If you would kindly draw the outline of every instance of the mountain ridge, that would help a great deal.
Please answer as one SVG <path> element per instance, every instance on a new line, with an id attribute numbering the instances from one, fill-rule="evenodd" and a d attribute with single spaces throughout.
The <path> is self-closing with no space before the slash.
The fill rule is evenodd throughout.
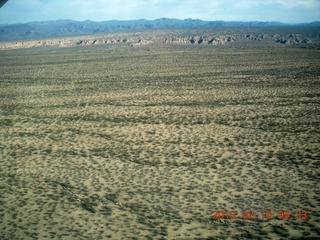
<path id="1" fill-rule="evenodd" d="M 193 19 L 189 18 L 184 20 L 169 18 L 160 18 L 153 20 L 140 19 L 136 20 L 118 20 L 100 21 L 100 22 L 88 20 L 82 21 L 77 21 L 69 19 L 64 19 L 45 21 L 39 21 L 26 23 L 10 24 L 0 24 L 0 41 L 4 41 L 41 38 L 52 37 L 56 37 L 87 34 L 104 33 L 127 30 L 142 29 L 165 28 L 216 27 L 254 27 L 277 26 L 311 26 L 320 27 L 320 21 L 308 23 L 287 24 L 280 22 L 247 21 L 224 21 L 220 20 L 210 21 L 206 21 L 198 19 Z"/>

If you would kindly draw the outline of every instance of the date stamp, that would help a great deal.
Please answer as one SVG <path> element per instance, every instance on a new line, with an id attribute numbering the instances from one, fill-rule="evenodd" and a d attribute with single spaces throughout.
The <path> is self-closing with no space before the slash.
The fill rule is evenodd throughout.
<path id="1" fill-rule="evenodd" d="M 272 219 L 287 220 L 291 218 L 305 220 L 308 218 L 308 212 L 305 210 L 296 210 L 296 211 L 292 213 L 288 210 L 278 210 L 277 212 L 273 212 L 270 210 L 261 210 L 260 212 L 256 212 L 252 210 L 243 210 L 239 215 L 237 211 L 233 210 L 228 211 L 218 210 L 213 210 L 212 213 L 212 219 L 232 219 L 230 220 L 236 219 L 251 220 L 255 219 L 268 220 Z"/>

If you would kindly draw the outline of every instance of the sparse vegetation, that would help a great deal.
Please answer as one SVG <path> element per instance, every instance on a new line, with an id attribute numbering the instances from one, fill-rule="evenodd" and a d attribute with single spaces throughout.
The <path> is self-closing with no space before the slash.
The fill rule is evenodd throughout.
<path id="1" fill-rule="evenodd" d="M 0 217 L 0 239 L 81 237 L 88 239 L 127 239 L 136 237 L 143 239 L 207 239 L 250 238 L 254 239 L 279 238 L 320 237 L 315 227 L 320 220 L 318 198 L 315 189 L 320 189 L 319 172 L 319 138 L 320 63 L 319 50 L 255 45 L 209 46 L 152 45 L 136 48 L 120 43 L 116 45 L 66 48 L 44 48 L 4 51 L 0 52 Z M 236 210 L 241 217 L 241 211 L 250 209 L 259 214 L 261 210 L 272 210 L 274 217 L 269 220 L 209 220 L 213 210 Z M 296 210 L 306 210 L 310 212 L 308 220 L 276 220 L 277 210 L 288 209 L 294 215 Z M 295 232 L 297 222 L 301 229 L 300 233 Z"/>

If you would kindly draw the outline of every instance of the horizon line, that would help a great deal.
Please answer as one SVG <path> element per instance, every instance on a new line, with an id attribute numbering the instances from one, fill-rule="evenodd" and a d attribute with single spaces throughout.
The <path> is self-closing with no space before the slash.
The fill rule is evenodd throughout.
<path id="1" fill-rule="evenodd" d="M 148 19 L 143 18 L 135 19 L 128 19 L 124 20 L 114 19 L 98 21 L 89 19 L 83 20 L 77 20 L 66 18 L 47 20 L 40 20 L 24 22 L 10 23 L 0 23 L 0 25 L 13 25 L 24 24 L 40 22 L 51 22 L 64 21 L 85 22 L 94 22 L 98 23 L 116 21 L 122 22 L 129 21 L 153 21 L 166 19 L 167 20 L 174 20 L 183 21 L 190 20 L 194 21 L 211 22 L 220 22 L 233 23 L 231 22 L 240 23 L 255 23 L 253 22 L 260 23 L 276 23 L 288 25 L 305 24 L 315 23 L 320 22 L 320 20 L 308 22 L 299 22 L 291 23 L 274 20 L 269 21 L 255 20 L 218 20 L 220 19 L 212 20 L 205 20 L 198 18 L 183 18 L 185 19 L 178 18 L 174 18 L 160 17 L 162 18 Z"/>

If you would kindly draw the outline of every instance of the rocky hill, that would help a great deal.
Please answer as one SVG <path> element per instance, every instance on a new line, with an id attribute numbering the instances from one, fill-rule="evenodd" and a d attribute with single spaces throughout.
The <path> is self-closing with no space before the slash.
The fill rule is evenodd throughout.
<path id="1" fill-rule="evenodd" d="M 149 44 L 182 44 L 205 45 L 250 45 L 254 44 L 263 45 L 286 46 L 305 47 L 320 47 L 320 33 L 319 28 L 307 27 L 263 27 L 259 28 L 249 27 L 240 27 L 232 28 L 224 27 L 220 28 L 214 27 L 209 28 L 185 29 L 164 29 L 120 32 L 104 34 L 97 34 L 78 36 L 73 36 L 50 38 L 31 40 L 5 41 L 0 42 L 0 50 L 9 49 L 28 48 L 49 46 L 54 47 L 64 47 L 113 44 L 125 44 L 133 47 L 137 47 Z"/>

